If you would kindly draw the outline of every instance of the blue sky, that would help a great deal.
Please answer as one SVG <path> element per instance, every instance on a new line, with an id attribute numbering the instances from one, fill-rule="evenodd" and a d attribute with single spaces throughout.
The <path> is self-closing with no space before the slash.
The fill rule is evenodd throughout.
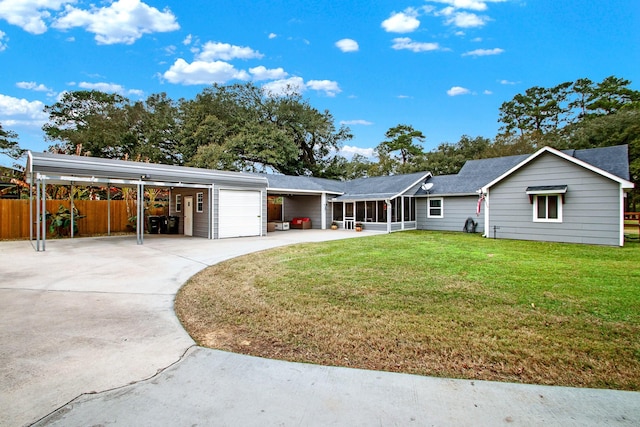
<path id="1" fill-rule="evenodd" d="M 135 101 L 163 91 L 173 99 L 192 98 L 212 83 L 230 84 L 250 81 L 276 92 L 289 84 L 297 87 L 316 109 L 331 111 L 337 124 L 349 125 L 355 138 L 345 144 L 344 153 L 369 155 L 390 127 L 407 123 L 426 134 L 425 151 L 445 142 L 456 143 L 462 135 L 493 137 L 498 131 L 498 109 L 503 102 L 533 86 L 547 87 L 585 77 L 597 82 L 611 75 L 631 80 L 633 89 L 640 90 L 640 2 L 636 0 L 485 0 L 316 1 L 109 0 L 0 0 L 0 124 L 18 133 L 21 147 L 41 152 L 49 146 L 40 130 L 47 117 L 41 109 L 54 103 L 66 91 L 90 89 L 117 92 Z"/>

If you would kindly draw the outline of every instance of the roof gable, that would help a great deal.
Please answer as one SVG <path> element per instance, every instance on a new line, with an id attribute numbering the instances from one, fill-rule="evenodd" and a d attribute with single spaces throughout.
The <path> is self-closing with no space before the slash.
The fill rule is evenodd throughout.
<path id="1" fill-rule="evenodd" d="M 390 199 L 399 196 L 425 181 L 432 175 L 428 172 L 419 172 L 410 174 L 361 178 L 351 181 L 345 182 L 345 193 L 336 199 L 341 200 Z"/>
<path id="2" fill-rule="evenodd" d="M 493 180 L 482 187 L 482 191 L 486 192 L 489 188 L 546 153 L 549 153 L 593 172 L 607 178 L 617 182 L 624 188 L 632 189 L 635 185 L 626 179 L 608 171 L 600 168 L 584 160 L 580 159 L 580 156 L 620 172 L 624 174 L 624 168 L 619 166 L 622 162 L 627 162 L 627 177 L 628 175 L 628 163 L 627 146 L 614 147 L 597 148 L 586 150 L 571 150 L 564 152 L 548 147 L 544 147 L 539 150 Z M 617 148 L 617 150 L 605 150 L 605 148 Z M 599 160 L 598 161 L 598 157 L 603 157 Z M 623 149 L 618 148 L 623 147 Z"/>

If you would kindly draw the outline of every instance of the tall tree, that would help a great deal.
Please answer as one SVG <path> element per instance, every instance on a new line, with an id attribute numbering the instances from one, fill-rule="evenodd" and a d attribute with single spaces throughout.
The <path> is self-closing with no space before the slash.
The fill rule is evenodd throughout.
<path id="1" fill-rule="evenodd" d="M 128 99 L 116 94 L 110 94 L 93 91 L 78 91 L 65 93 L 61 100 L 50 106 L 46 106 L 44 111 L 49 114 L 49 122 L 42 127 L 47 140 L 61 142 L 50 149 L 69 154 L 83 153 L 97 157 L 120 158 L 130 155 L 122 144 L 125 137 L 129 132 L 124 108 L 129 103 Z"/>
<path id="2" fill-rule="evenodd" d="M 631 82 L 625 79 L 609 76 L 595 86 L 588 100 L 587 110 L 599 115 L 603 115 L 616 113 L 625 105 L 631 103 L 640 101 L 640 92 L 628 88 Z"/>
<path id="3" fill-rule="evenodd" d="M 427 170 L 436 175 L 457 174 L 467 160 L 484 158 L 491 145 L 491 140 L 480 136 L 472 138 L 464 134 L 456 144 L 444 143 L 440 144 L 436 149 L 426 153 L 423 161 L 420 170 Z"/>
<path id="4" fill-rule="evenodd" d="M 18 135 L 14 132 L 10 130 L 5 130 L 0 122 L 0 153 L 9 157 L 15 160 L 19 158 L 23 155 L 25 151 L 19 147 L 18 139 Z"/>
<path id="5" fill-rule="evenodd" d="M 640 100 L 640 92 L 628 88 L 630 81 L 612 76 L 597 84 L 586 78 L 560 84 L 552 88 L 545 88 L 537 86 L 527 89 L 524 94 L 516 94 L 512 100 L 503 103 L 500 108 L 499 121 L 503 124 L 501 128 L 501 135 L 507 135 L 513 133 L 525 134 L 535 132 L 545 135 L 554 133 L 566 126 L 594 116 L 611 114 L 615 113 L 625 106 Z"/>
<path id="6" fill-rule="evenodd" d="M 380 153 L 388 153 L 386 154 L 398 153 L 401 165 L 405 165 L 417 156 L 423 154 L 423 150 L 421 146 L 415 143 L 414 140 L 421 142 L 425 141 L 425 137 L 421 131 L 415 130 L 411 125 L 400 124 L 389 129 L 385 134 L 386 140 L 378 145 L 377 150 Z"/>
<path id="7" fill-rule="evenodd" d="M 352 137 L 347 127 L 335 128 L 333 116 L 327 111 L 319 112 L 298 94 L 294 92 L 279 96 L 273 96 L 251 84 L 223 86 L 216 85 L 203 91 L 195 100 L 184 102 L 182 106 L 183 118 L 182 144 L 187 152 L 195 152 L 190 163 L 196 166 L 237 170 L 274 171 L 291 175 L 303 175 L 326 176 L 335 174 L 335 154 L 341 146 L 342 142 Z"/>

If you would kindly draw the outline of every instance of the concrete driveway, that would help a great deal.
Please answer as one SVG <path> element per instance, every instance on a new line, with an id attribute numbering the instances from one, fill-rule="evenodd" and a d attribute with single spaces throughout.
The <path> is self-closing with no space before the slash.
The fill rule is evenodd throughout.
<path id="1" fill-rule="evenodd" d="M 210 265 L 246 253 L 300 242 L 359 237 L 369 234 L 338 231 L 295 230 L 271 233 L 266 237 L 217 240 L 168 236 L 148 236 L 142 246 L 135 245 L 135 237 L 87 238 L 47 241 L 47 252 L 35 252 L 29 242 L 0 242 L 2 257 L 0 268 L 0 426 L 41 425 L 213 425 L 432 425 L 470 425 L 502 423 L 560 425 L 640 425 L 640 393 L 451 380 L 272 361 L 196 347 L 175 316 L 173 306 L 174 294 L 190 276 Z"/>

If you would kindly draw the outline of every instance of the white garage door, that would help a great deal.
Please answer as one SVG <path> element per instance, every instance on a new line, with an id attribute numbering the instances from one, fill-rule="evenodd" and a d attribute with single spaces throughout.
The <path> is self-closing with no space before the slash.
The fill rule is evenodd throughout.
<path id="1" fill-rule="evenodd" d="M 261 235 L 262 223 L 262 208 L 261 191 L 225 190 L 219 190 L 219 237 L 222 238 L 248 236 L 256 236 Z"/>

